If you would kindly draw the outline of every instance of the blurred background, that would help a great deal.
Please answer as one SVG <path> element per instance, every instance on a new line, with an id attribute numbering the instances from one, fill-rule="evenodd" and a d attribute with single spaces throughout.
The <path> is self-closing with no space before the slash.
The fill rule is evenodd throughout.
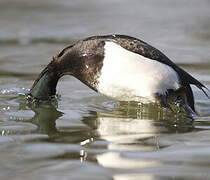
<path id="1" fill-rule="evenodd" d="M 164 0 L 108 0 L 104 1 L 96 0 L 0 0 L 0 134 L 0 180 L 25 179 L 89 179 L 93 180 L 108 179 L 122 180 L 153 179 L 209 179 L 210 147 L 210 117 L 210 101 L 199 91 L 195 88 L 196 108 L 200 116 L 195 118 L 194 122 L 184 119 L 165 115 L 156 107 L 149 106 L 142 108 L 135 104 L 120 104 L 103 96 L 97 94 L 72 77 L 65 77 L 59 82 L 58 91 L 61 96 L 58 102 L 58 109 L 50 105 L 41 107 L 30 107 L 21 95 L 27 92 L 42 69 L 51 61 L 52 57 L 57 54 L 66 46 L 76 41 L 93 35 L 114 34 L 126 34 L 143 40 L 160 50 L 172 60 L 210 88 L 210 0 L 178 0 L 174 1 Z"/>

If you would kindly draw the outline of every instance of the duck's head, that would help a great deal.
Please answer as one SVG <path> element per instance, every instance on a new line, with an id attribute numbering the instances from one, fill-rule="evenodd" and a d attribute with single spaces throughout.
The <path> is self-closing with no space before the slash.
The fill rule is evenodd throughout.
<path id="1" fill-rule="evenodd" d="M 41 100 L 49 100 L 50 98 L 51 97 L 56 94 L 56 88 L 58 81 L 61 76 L 61 74 L 58 69 L 58 65 L 54 60 L 50 63 L 49 63 L 47 67 L 43 70 L 35 81 L 30 90 L 30 91 L 29 95 L 36 99 Z"/>

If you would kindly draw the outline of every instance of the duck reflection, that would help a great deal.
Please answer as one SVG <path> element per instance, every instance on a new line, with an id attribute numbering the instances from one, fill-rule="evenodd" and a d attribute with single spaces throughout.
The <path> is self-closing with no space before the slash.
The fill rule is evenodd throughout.
<path id="1" fill-rule="evenodd" d="M 80 120 L 87 126 L 79 128 L 71 127 L 67 127 L 63 130 L 56 129 L 56 120 L 62 117 L 63 113 L 55 108 L 57 107 L 51 104 L 34 106 L 35 105 L 26 105 L 35 112 L 35 116 L 31 120 L 32 123 L 37 125 L 37 133 L 43 133 L 48 134 L 51 140 L 67 142 L 78 143 L 91 138 L 98 139 L 103 139 L 109 142 L 128 143 L 134 143 L 139 142 L 139 139 L 146 139 L 151 137 L 155 137 L 161 133 L 188 132 L 193 130 L 193 123 L 191 119 L 187 117 L 177 115 L 170 112 L 165 111 L 157 105 L 151 104 L 147 104 L 145 105 L 132 102 L 121 102 L 111 110 L 88 111 L 88 115 L 85 116 Z M 72 114 L 67 114 L 70 116 Z"/>
<path id="2" fill-rule="evenodd" d="M 29 108 L 35 112 L 35 116 L 31 120 L 32 123 L 37 125 L 37 132 L 46 134 L 50 137 L 45 141 L 60 143 L 68 143 L 79 144 L 86 150 L 80 150 L 80 159 L 95 161 L 102 166 L 114 168 L 139 168 L 155 166 L 160 162 L 149 160 L 127 158 L 122 156 L 122 152 L 131 152 L 129 151 L 142 152 L 153 151 L 163 147 L 158 142 L 158 137 L 163 133 L 186 132 L 192 131 L 194 128 L 192 119 L 174 114 L 166 111 L 156 105 L 152 104 L 140 105 L 136 103 L 121 102 L 111 110 L 107 110 L 89 111 L 85 116 L 80 119 L 85 126 L 78 128 L 68 126 L 64 129 L 55 126 L 58 119 L 62 120 L 63 114 L 65 114 L 58 110 L 53 104 L 35 106 L 27 105 L 27 108 Z M 88 152 L 94 150 L 94 154 Z M 71 114 L 67 115 L 71 117 Z M 95 150 L 100 150 L 96 152 Z"/>
<path id="3" fill-rule="evenodd" d="M 122 102 L 116 107 L 112 111 L 100 112 L 92 112 L 92 119 L 88 117 L 82 120 L 87 124 L 92 127 L 96 128 L 99 138 L 108 141 L 107 147 L 108 151 L 103 153 L 97 154 L 96 157 L 97 163 L 104 167 L 124 169 L 138 169 L 154 167 L 160 165 L 160 161 L 152 160 L 135 158 L 135 153 L 134 154 L 134 158 L 127 157 L 123 155 L 124 152 L 138 152 L 138 153 L 151 151 L 155 151 L 166 146 L 158 143 L 158 137 L 164 133 L 184 132 L 188 132 L 193 130 L 193 120 L 186 116 L 174 114 L 170 112 L 164 110 L 157 105 L 153 104 L 140 105 L 136 103 L 128 103 Z M 122 174 L 121 176 L 114 176 L 113 179 L 117 179 L 124 178 Z M 137 178 L 141 179 L 142 175 L 138 173 Z M 126 176 L 125 180 L 126 179 L 132 179 L 132 177 Z M 150 179 L 153 179 L 152 175 Z"/>
<path id="4" fill-rule="evenodd" d="M 35 104 L 21 103 L 20 105 L 20 109 L 31 109 L 35 114 L 31 120 L 29 121 L 32 123 L 36 125 L 37 126 L 36 133 L 47 134 L 49 138 L 46 140 L 50 142 L 71 143 L 78 143 L 83 141 L 87 139 L 87 138 L 91 138 L 95 136 L 95 133 L 90 131 L 90 128 L 87 128 L 75 129 L 75 127 L 68 127 L 64 128 L 67 130 L 61 130 L 56 126 L 56 122 L 59 118 L 63 117 L 64 113 L 58 110 L 57 109 L 55 104 L 41 104 L 37 105 Z"/>
<path id="5" fill-rule="evenodd" d="M 149 134 L 167 133 L 182 132 L 190 132 L 193 128 L 193 122 L 191 118 L 182 114 L 175 114 L 170 111 L 166 111 L 157 105 L 155 104 L 140 104 L 133 102 L 122 102 L 111 111 L 99 112 L 91 111 L 89 116 L 83 118 L 83 122 L 96 129 L 100 136 L 121 135 L 125 134 L 126 136 L 130 134 L 138 134 L 146 137 Z"/>
<path id="6" fill-rule="evenodd" d="M 182 132 L 191 132 L 194 128 L 192 119 L 186 116 L 174 114 L 170 112 L 164 110 L 160 107 L 154 104 L 139 104 L 134 102 L 130 103 L 122 102 L 111 111 L 101 112 L 96 112 L 94 111 L 90 112 L 90 116 L 83 118 L 83 122 L 89 126 L 95 129 L 99 138 L 105 140 L 109 143 L 107 148 L 117 150 L 150 150 L 159 149 L 160 147 L 157 139 L 160 134 Z M 149 138 L 155 139 L 157 143 L 155 144 L 149 144 L 148 141 Z"/>

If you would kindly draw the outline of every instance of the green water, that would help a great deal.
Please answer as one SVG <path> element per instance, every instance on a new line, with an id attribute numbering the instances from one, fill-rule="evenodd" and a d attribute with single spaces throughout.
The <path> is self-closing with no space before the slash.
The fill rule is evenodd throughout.
<path id="1" fill-rule="evenodd" d="M 76 1 L 24 0 L 17 1 L 13 0 L 0 0 L 0 135 L 0 180 L 42 179 L 79 180 L 85 179 L 98 180 L 125 180 L 181 179 L 185 180 L 192 179 L 206 180 L 210 178 L 209 168 L 210 160 L 210 101 L 197 89 L 193 88 L 196 101 L 196 109 L 199 114 L 193 121 L 188 118 L 166 112 L 158 106 L 152 105 L 143 106 L 137 103 L 119 102 L 112 100 L 94 92 L 73 77 L 67 76 L 62 78 L 58 85 L 58 101 L 53 104 L 31 105 L 27 103 L 23 94 L 27 92 L 40 72 L 61 49 L 78 39 L 93 35 L 100 34 L 120 33 L 134 36 L 144 40 L 162 51 L 175 62 L 193 75 L 208 87 L 210 87 L 210 24 L 209 1 L 181 0 L 170 2 L 166 0 L 132 1 L 100 1 L 91 0 L 87 2 L 80 0 Z"/>

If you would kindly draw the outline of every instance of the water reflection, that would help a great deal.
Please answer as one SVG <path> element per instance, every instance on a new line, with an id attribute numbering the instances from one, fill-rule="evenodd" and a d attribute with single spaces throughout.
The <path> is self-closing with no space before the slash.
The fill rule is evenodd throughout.
<path id="1" fill-rule="evenodd" d="M 175 114 L 168 112 L 156 105 L 152 104 L 140 105 L 136 103 L 120 102 L 113 110 L 107 111 L 100 111 L 89 111 L 88 115 L 84 116 L 81 120 L 89 128 L 84 128 L 80 130 L 58 130 L 56 127 L 56 120 L 63 116 L 62 112 L 56 109 L 56 108 L 53 104 L 41 105 L 37 106 L 27 104 L 27 108 L 30 108 L 35 114 L 31 121 L 31 122 L 37 126 L 37 132 L 47 134 L 50 138 L 54 138 L 54 140 L 58 140 L 58 138 L 62 138 L 62 141 L 75 142 L 80 142 L 85 139 L 92 138 L 98 138 L 106 140 L 110 142 L 130 143 L 140 139 L 144 139 L 148 138 L 153 137 L 161 133 L 188 132 L 192 131 L 194 128 L 192 119 L 179 114 Z M 26 108 L 23 103 L 21 106 L 20 104 L 20 109 L 24 109 Z M 66 140 L 68 136 L 69 140 Z"/>
<path id="2" fill-rule="evenodd" d="M 210 63 L 209 22 L 210 18 L 209 7 L 209 1 L 198 1 L 194 0 L 188 1 L 136 1 L 132 3 L 128 1 L 94 1 L 83 4 L 82 1 L 41 1 L 12 0 L 0 2 L 1 33 L 0 44 L 1 48 L 0 63 L 0 80 L 1 84 L 0 101 L 0 155 L 0 179 L 26 179 L 30 180 L 39 179 L 80 179 L 103 180 L 112 179 L 116 180 L 163 179 L 209 179 L 210 149 L 209 139 L 210 135 L 210 105 L 209 100 L 205 99 L 202 93 L 195 89 L 196 108 L 202 116 L 196 119 L 193 123 L 185 118 L 176 116 L 160 111 L 155 107 L 141 107 L 137 105 L 122 103 L 114 108 L 99 109 L 100 103 L 106 101 L 97 98 L 70 79 L 61 86 L 62 92 L 65 96 L 59 106 L 61 110 L 51 105 L 31 107 L 25 104 L 21 106 L 17 97 L 18 87 L 30 87 L 35 77 L 48 62 L 52 55 L 74 40 L 80 39 L 95 34 L 126 33 L 144 40 L 164 51 L 173 61 L 181 66 L 206 85 L 210 85 L 209 73 Z M 95 105 L 93 109 L 90 104 Z"/>
<path id="3" fill-rule="evenodd" d="M 29 119 L 23 119 L 29 124 L 36 125 L 37 128 L 28 134 L 18 135 L 20 134 L 13 134 L 12 137 L 18 139 L 25 139 L 21 145 L 16 147 L 14 143 L 14 153 L 10 154 L 15 157 L 18 154 L 24 154 L 21 159 L 25 160 L 29 159 L 28 164 L 33 164 L 31 162 L 38 158 L 37 167 L 40 167 L 42 163 L 48 163 L 55 162 L 53 166 L 57 167 L 62 162 L 75 162 L 80 163 L 78 167 L 83 168 L 88 162 L 100 169 L 102 174 L 108 168 L 112 168 L 114 173 L 111 173 L 113 179 L 137 179 L 143 177 L 147 177 L 153 179 L 156 168 L 171 168 L 171 161 L 168 161 L 170 154 L 166 149 L 171 147 L 177 139 L 175 135 L 184 132 L 190 132 L 195 130 L 194 122 L 187 117 L 169 112 L 164 110 L 158 106 L 153 104 L 146 104 L 146 105 L 130 102 L 113 103 L 116 105 L 110 106 L 109 102 L 104 103 L 110 108 L 99 106 L 95 107 L 88 106 L 86 112 L 79 112 L 82 116 L 75 116 L 75 111 L 67 110 L 59 110 L 55 104 L 28 104 L 24 99 L 19 98 L 19 111 L 34 111 L 30 115 Z M 45 169 L 35 171 L 45 174 L 58 174 L 59 170 L 51 170 L 49 165 Z M 82 124 L 79 126 L 72 123 L 74 118 Z M 175 148 L 175 152 L 180 156 L 179 159 L 188 156 L 181 153 L 177 153 Z M 65 172 L 69 172 L 69 166 L 64 165 Z M 144 174 L 147 169 L 151 169 L 151 174 Z M 90 164 L 86 168 L 91 172 Z M 161 171 L 160 176 L 164 175 L 165 171 Z M 173 159 L 176 165 L 177 160 Z M 177 137 L 182 140 L 184 138 Z"/>
<path id="4" fill-rule="evenodd" d="M 48 104 L 46 105 L 36 106 L 30 105 L 26 107 L 29 108 L 33 111 L 35 112 L 35 113 L 34 117 L 29 121 L 37 126 L 37 128 L 36 132 L 39 133 L 43 134 L 47 134 L 49 138 L 48 141 L 52 142 L 69 143 L 78 143 L 90 138 L 94 137 L 94 132 L 92 133 L 85 129 L 77 130 L 75 131 L 74 127 L 69 127 L 68 130 L 59 130 L 56 126 L 56 120 L 58 120 L 63 114 L 64 113 L 56 109 L 56 107 L 52 104 Z"/>
<path id="5" fill-rule="evenodd" d="M 193 131 L 194 128 L 192 119 L 166 111 L 158 106 L 153 104 L 140 105 L 136 103 L 121 102 L 111 110 L 90 111 L 80 120 L 87 126 L 78 128 L 69 126 L 62 129 L 56 128 L 56 121 L 65 114 L 57 110 L 55 105 L 51 104 L 38 105 L 21 104 L 19 109 L 24 109 L 28 108 L 35 112 L 35 116 L 29 121 L 37 126 L 36 133 L 47 134 L 49 138 L 46 140 L 47 142 L 66 143 L 76 143 L 88 148 L 95 149 L 101 148 L 110 151 L 155 151 L 166 146 L 158 144 L 158 139 L 161 134 L 168 133 L 166 134 L 177 132 L 188 132 Z M 107 165 L 107 162 L 112 163 L 111 159 L 114 158 L 115 166 L 117 162 L 120 168 L 122 162 L 121 162 L 118 154 L 116 155 L 111 154 L 111 158 L 109 155 L 101 154 L 95 157 L 99 164 L 104 165 L 104 162 L 108 167 L 113 165 Z M 101 145 L 98 141 L 103 141 L 108 142 Z M 148 143 L 149 138 L 153 140 L 153 143 Z M 71 118 L 71 114 L 67 115 Z"/>

